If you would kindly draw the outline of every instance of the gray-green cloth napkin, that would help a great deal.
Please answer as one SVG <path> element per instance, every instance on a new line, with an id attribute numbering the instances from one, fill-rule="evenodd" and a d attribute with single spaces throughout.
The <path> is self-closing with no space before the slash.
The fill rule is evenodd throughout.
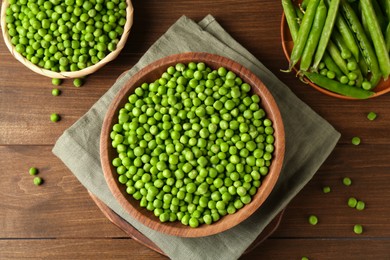
<path id="1" fill-rule="evenodd" d="M 84 186 L 120 216 L 127 221 L 151 240 L 172 259 L 237 259 L 258 236 L 270 221 L 279 213 L 313 176 L 320 166 L 335 147 L 340 135 L 331 125 L 295 96 L 286 85 L 275 76 L 259 61 L 229 35 L 212 16 L 208 15 L 199 24 L 183 16 L 174 24 L 150 48 L 134 67 L 120 79 L 94 104 L 92 108 L 73 125 L 62 134 L 52 151 L 60 158 Z M 128 79 L 147 64 L 165 56 L 190 51 L 215 53 L 229 58 L 238 62 L 256 74 L 265 84 L 273 95 L 280 109 L 285 127 L 286 139 L 286 147 L 285 158 L 282 171 L 274 190 L 261 208 L 245 221 L 237 226 L 220 234 L 199 238 L 182 238 L 168 235 L 152 230 L 138 222 L 125 212 L 112 195 L 105 181 L 101 167 L 99 151 L 99 139 L 102 123 L 107 109 L 116 94 Z"/>

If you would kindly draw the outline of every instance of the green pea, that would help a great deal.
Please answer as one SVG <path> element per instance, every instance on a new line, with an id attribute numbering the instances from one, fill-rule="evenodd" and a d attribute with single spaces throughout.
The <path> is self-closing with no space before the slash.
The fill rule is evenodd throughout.
<path id="1" fill-rule="evenodd" d="M 43 179 L 40 177 L 34 177 L 33 182 L 36 186 L 38 186 L 42 184 L 43 183 Z"/>
<path id="2" fill-rule="evenodd" d="M 61 119 L 59 115 L 55 113 L 53 113 L 52 115 L 51 113 L 50 120 L 53 122 L 57 122 Z"/>
<path id="3" fill-rule="evenodd" d="M 323 190 L 323 193 L 330 193 L 331 191 L 331 190 L 330 186 L 324 186 L 322 190 Z"/>
<path id="4" fill-rule="evenodd" d="M 318 220 L 317 216 L 314 215 L 310 215 L 308 220 L 311 225 L 316 225 L 318 222 Z"/>
<path id="5" fill-rule="evenodd" d="M 362 225 L 358 224 L 356 224 L 355 226 L 354 224 L 353 230 L 355 234 L 361 234 L 363 233 L 363 229 Z"/>
<path id="6" fill-rule="evenodd" d="M 370 111 L 367 115 L 367 119 L 371 121 L 375 120 L 377 118 L 377 114 L 376 113 L 371 111 L 371 113 Z"/>
<path id="7" fill-rule="evenodd" d="M 35 175 L 38 174 L 38 169 L 35 167 L 31 167 L 29 170 L 29 174 L 31 175 Z"/>
<path id="8" fill-rule="evenodd" d="M 343 184 L 346 186 L 351 186 L 352 185 L 352 181 L 351 178 L 347 177 L 344 177 L 343 180 Z"/>

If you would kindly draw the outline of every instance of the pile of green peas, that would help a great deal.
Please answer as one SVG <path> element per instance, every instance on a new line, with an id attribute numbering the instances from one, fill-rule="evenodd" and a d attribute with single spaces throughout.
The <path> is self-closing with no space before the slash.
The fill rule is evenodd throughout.
<path id="1" fill-rule="evenodd" d="M 177 221 L 194 228 L 204 223 L 211 224 L 227 214 L 233 214 L 251 201 L 261 184 L 262 178 L 268 174 L 273 156 L 275 141 L 273 123 L 267 116 L 261 105 L 259 96 L 250 92 L 251 87 L 233 72 L 223 67 L 213 70 L 201 62 L 191 62 L 187 64 L 179 63 L 170 67 L 154 82 L 140 84 L 128 98 L 128 102 L 118 112 L 118 123 L 114 124 L 110 135 L 112 147 L 116 149 L 118 156 L 111 161 L 118 175 L 119 182 L 126 186 L 126 190 L 134 199 L 139 200 L 140 206 L 154 212 L 161 222 Z"/>
<path id="2" fill-rule="evenodd" d="M 126 22 L 126 9 L 127 5 L 125 0 L 46 0 L 8 0 L 9 4 L 5 18 L 11 43 L 15 46 L 15 50 L 32 63 L 42 68 L 56 72 L 71 71 L 77 71 L 96 64 L 116 48 L 120 38 L 124 31 L 124 26 Z"/>

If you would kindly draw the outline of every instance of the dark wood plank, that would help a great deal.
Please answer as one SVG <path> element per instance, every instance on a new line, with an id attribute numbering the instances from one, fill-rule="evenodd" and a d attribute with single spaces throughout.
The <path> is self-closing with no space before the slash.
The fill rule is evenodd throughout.
<path id="1" fill-rule="evenodd" d="M 135 241 L 130 239 L 106 239 L 64 239 L 60 240 L 56 239 L 20 240 L 0 240 L 0 256 L 1 260 L 22 259 L 71 259 L 75 260 L 94 259 L 113 259 L 162 260 L 169 259 L 139 244 Z M 268 239 L 265 243 L 247 255 L 243 255 L 240 259 L 244 260 L 257 259 L 271 259 L 275 260 L 296 259 L 301 259 L 302 256 L 306 256 L 310 259 L 333 260 L 355 260 L 378 259 L 388 259 L 390 244 L 390 240 L 379 240 L 375 241 L 357 240 L 347 241 L 340 239 L 329 240 L 325 239 L 316 239 L 312 240 L 304 239 Z"/>
<path id="2" fill-rule="evenodd" d="M 254 251 L 242 257 L 241 260 L 262 259 L 284 260 L 287 259 L 301 259 L 304 255 L 310 259 L 333 260 L 356 260 L 379 259 L 389 259 L 390 253 L 390 240 L 366 240 L 362 239 L 356 240 L 332 239 L 268 239 Z"/>
<path id="3" fill-rule="evenodd" d="M 64 237 L 68 238 L 77 237 L 121 237 L 126 236 L 123 232 L 109 222 L 90 198 L 86 190 L 61 162 L 51 152 L 51 146 L 0 146 L 0 164 L 2 168 L 2 178 L 0 178 L 0 209 L 0 238 L 59 238 Z M 34 186 L 33 177 L 28 174 L 29 167 L 38 167 L 40 176 L 45 180 L 41 186 Z"/>
<path id="4" fill-rule="evenodd" d="M 159 254 L 143 246 L 131 239 L 108 239 L 104 238 L 100 239 L 87 239 L 47 239 L 25 240 L 20 239 L 12 240 L 0 240 L 0 257 L 2 260 L 21 259 L 63 259 L 82 260 L 103 259 L 107 260 L 122 259 L 144 259 L 153 260 L 168 259 Z"/>

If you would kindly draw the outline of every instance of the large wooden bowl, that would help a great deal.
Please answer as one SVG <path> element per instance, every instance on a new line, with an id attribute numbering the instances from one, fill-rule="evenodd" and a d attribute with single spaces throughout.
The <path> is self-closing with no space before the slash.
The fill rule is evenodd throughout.
<path id="1" fill-rule="evenodd" d="M 260 79 L 247 69 L 241 65 L 229 59 L 216 55 L 205 53 L 185 53 L 169 56 L 161 59 L 147 66 L 130 78 L 119 92 L 111 104 L 107 112 L 103 123 L 100 141 L 100 150 L 101 162 L 105 178 L 112 193 L 121 205 L 130 215 L 143 224 L 153 229 L 167 234 L 184 237 L 198 237 L 212 235 L 230 229 L 246 219 L 256 211 L 263 203 L 271 192 L 279 176 L 281 170 L 284 157 L 285 141 L 284 129 L 282 119 L 278 107 L 270 93 Z M 262 181 L 262 183 L 257 192 L 252 198 L 252 202 L 246 205 L 234 214 L 224 216 L 218 221 L 210 225 L 201 225 L 194 229 L 179 222 L 169 223 L 161 223 L 158 218 L 154 216 L 153 212 L 147 210 L 139 206 L 139 202 L 126 193 L 126 186 L 118 182 L 118 176 L 111 162 L 117 155 L 116 150 L 111 147 L 110 133 L 114 124 L 118 122 L 117 118 L 119 109 L 123 107 L 128 100 L 128 96 L 134 92 L 135 88 L 146 82 L 152 82 L 161 77 L 161 75 L 168 67 L 180 63 L 188 63 L 192 61 L 195 62 L 203 62 L 209 67 L 213 69 L 217 69 L 222 66 L 234 72 L 245 82 L 249 83 L 252 87 L 252 91 L 261 97 L 262 106 L 266 112 L 268 117 L 273 121 L 275 141 L 275 148 L 272 163 L 268 175 Z"/>
<path id="2" fill-rule="evenodd" d="M 294 44 L 290 32 L 284 13 L 282 15 L 281 23 L 280 28 L 281 26 L 281 39 L 283 51 L 288 62 L 290 61 L 290 57 Z M 346 96 L 336 93 L 332 92 L 313 83 L 309 80 L 307 80 L 308 85 L 320 92 L 329 96 L 347 100 L 362 100 L 355 98 Z M 369 97 L 370 98 L 378 97 L 387 93 L 390 92 L 390 79 L 386 81 L 382 79 L 376 87 L 372 90 L 375 94 Z M 301 0 L 297 0 L 293 3 L 298 3 L 302 2 Z M 297 67 L 294 67 L 294 71 L 298 71 Z M 286 63 L 286 67 L 287 65 L 289 63 Z"/>
<path id="3" fill-rule="evenodd" d="M 20 62 L 28 68 L 33 71 L 41 75 L 52 78 L 80 78 L 91 74 L 101 68 L 109 62 L 114 60 L 117 57 L 124 47 L 127 41 L 133 22 L 133 15 L 134 9 L 131 0 L 126 0 L 127 5 L 126 12 L 126 23 L 124 26 L 124 30 L 115 50 L 107 54 L 108 55 L 97 63 L 93 65 L 77 71 L 69 71 L 57 72 L 45 69 L 34 64 L 27 59 L 21 54 L 15 50 L 15 46 L 11 43 L 11 39 L 8 33 L 7 26 L 5 20 L 6 14 L 6 10 L 9 5 L 9 0 L 3 0 L 1 8 L 1 26 L 3 38 L 6 45 L 11 54 Z"/>

